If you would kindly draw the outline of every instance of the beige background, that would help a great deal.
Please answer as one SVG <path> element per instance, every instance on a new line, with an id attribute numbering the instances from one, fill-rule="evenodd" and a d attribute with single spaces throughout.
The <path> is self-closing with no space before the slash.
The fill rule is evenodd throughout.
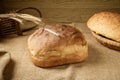
<path id="1" fill-rule="evenodd" d="M 13 10 L 20 9 L 26 7 L 35 7 L 39 9 L 41 11 L 46 22 L 59 22 L 57 23 L 61 22 L 63 23 L 66 22 L 86 22 L 90 16 L 94 14 L 95 12 L 104 11 L 111 11 L 120 12 L 120 0 L 3 0 L 4 7 L 6 12 Z M 34 11 L 30 11 L 30 13 L 35 13 L 33 14 L 37 15 Z"/>
<path id="2" fill-rule="evenodd" d="M 85 62 L 80 63 L 65 65 L 56 67 L 48 68 L 44 68 L 36 67 L 31 61 L 29 57 L 29 55 L 27 47 L 27 40 L 30 34 L 33 33 L 34 30 L 23 34 L 25 35 L 23 36 L 15 37 L 3 39 L 0 42 L 0 51 L 2 50 L 9 51 L 7 52 L 11 53 L 11 60 L 4 70 L 4 76 L 5 80 L 120 80 L 120 52 L 118 51 L 112 50 L 105 47 L 98 43 L 87 28 L 86 24 L 82 23 L 76 23 L 75 26 L 76 27 L 82 31 L 82 32 L 85 36 L 88 42 L 89 47 L 88 52 L 89 50 L 89 55 Z"/>
<path id="3" fill-rule="evenodd" d="M 92 35 L 88 29 L 85 23 L 76 23 L 75 26 L 82 31 L 86 38 L 88 42 L 89 48 L 89 56 L 85 62 L 74 64 L 65 65 L 56 67 L 48 68 L 41 68 L 34 66 L 29 57 L 27 46 L 27 40 L 30 34 L 31 34 L 35 31 L 34 30 L 29 32 L 24 33 L 24 36 L 15 37 L 0 39 L 0 51 L 5 50 L 3 51 L 8 51 L 11 55 L 11 60 L 8 65 L 4 68 L 3 75 L 4 79 L 7 80 L 120 80 L 120 52 L 118 51 L 112 50 L 105 47 L 98 43 Z M 120 12 L 120 0 L 1 0 L 0 3 L 1 4 L 3 4 L 2 8 L 0 11 L 4 9 L 4 11 L 8 12 L 9 11 L 19 9 L 26 7 L 30 7 L 30 6 L 38 8 L 42 13 L 43 17 L 46 22 L 59 23 L 79 22 L 86 22 L 90 16 L 99 11 L 113 11 Z M 38 15 L 38 14 L 32 11 L 28 11 L 32 14 Z M 1 5 L 0 6 L 1 9 Z"/>

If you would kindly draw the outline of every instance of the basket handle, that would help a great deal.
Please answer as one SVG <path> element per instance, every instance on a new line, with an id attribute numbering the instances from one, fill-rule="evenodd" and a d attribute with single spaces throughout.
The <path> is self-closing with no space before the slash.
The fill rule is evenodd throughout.
<path id="1" fill-rule="evenodd" d="M 37 11 L 39 13 L 39 17 L 42 18 L 42 14 L 40 10 L 34 7 L 27 7 L 22 9 L 16 10 L 16 13 L 20 13 L 25 10 L 31 9 Z"/>

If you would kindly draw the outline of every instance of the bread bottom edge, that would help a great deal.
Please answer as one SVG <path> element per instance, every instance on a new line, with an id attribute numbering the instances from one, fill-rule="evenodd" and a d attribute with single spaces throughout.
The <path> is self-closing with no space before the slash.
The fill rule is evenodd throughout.
<path id="1" fill-rule="evenodd" d="M 85 53 L 84 55 L 80 57 L 78 56 L 73 56 L 73 58 L 69 58 L 67 57 L 66 59 L 66 57 L 53 60 L 47 61 L 37 59 L 35 56 L 31 55 L 30 56 L 32 61 L 36 66 L 41 67 L 53 67 L 67 64 L 71 64 L 81 62 L 85 60 L 88 56 L 88 53 Z"/>
<path id="2" fill-rule="evenodd" d="M 105 38 L 96 34 L 93 32 L 92 33 L 94 37 L 95 37 L 97 41 L 101 43 L 103 45 L 111 49 L 117 50 L 120 51 L 120 43 L 118 42 L 113 41 Z"/>

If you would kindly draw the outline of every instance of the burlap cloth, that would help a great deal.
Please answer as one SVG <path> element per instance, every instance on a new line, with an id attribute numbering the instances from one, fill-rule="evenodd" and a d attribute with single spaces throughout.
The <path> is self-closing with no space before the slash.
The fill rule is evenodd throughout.
<path id="1" fill-rule="evenodd" d="M 72 64 L 61 66 L 49 68 L 42 68 L 34 66 L 29 57 L 29 56 L 27 48 L 27 41 L 28 37 L 34 30 L 27 33 L 24 33 L 24 36 L 23 36 L 8 38 L 1 40 L 0 41 L 0 51 L 2 50 L 9 52 L 10 54 L 9 56 L 8 53 L 7 53 L 0 55 L 0 79 L 11 80 L 120 80 L 120 52 L 118 51 L 112 50 L 105 47 L 98 43 L 87 28 L 85 23 L 75 23 L 77 24 L 73 24 L 82 31 L 86 38 L 88 42 L 89 48 L 89 56 L 86 61 L 82 62 L 83 63 Z M 10 61 L 10 56 L 11 54 L 11 59 Z"/>

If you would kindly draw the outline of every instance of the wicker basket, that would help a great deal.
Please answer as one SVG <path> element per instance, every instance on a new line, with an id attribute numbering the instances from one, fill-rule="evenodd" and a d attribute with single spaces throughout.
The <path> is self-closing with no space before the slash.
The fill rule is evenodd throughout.
<path id="1" fill-rule="evenodd" d="M 17 21 L 8 17 L 3 17 L 5 18 L 1 17 L 0 18 L 0 37 L 3 37 L 7 35 L 13 34 L 22 35 L 22 30 L 20 28 L 20 23 Z M 39 9 L 32 7 L 29 7 L 25 8 L 15 11 L 15 13 L 20 13 L 24 11 L 25 10 L 31 9 L 35 10 L 39 13 L 40 19 L 42 17 L 41 12 L 40 13 Z"/>

